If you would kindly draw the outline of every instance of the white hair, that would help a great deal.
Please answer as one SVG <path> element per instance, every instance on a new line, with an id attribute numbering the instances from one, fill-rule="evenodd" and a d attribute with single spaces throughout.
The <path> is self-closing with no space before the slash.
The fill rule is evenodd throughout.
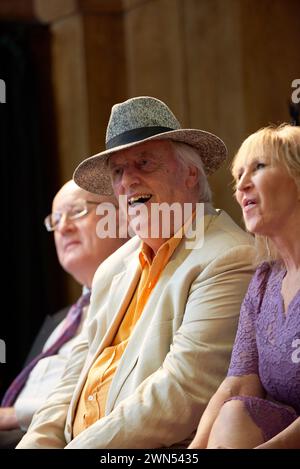
<path id="1" fill-rule="evenodd" d="M 201 158 L 198 152 L 194 148 L 187 144 L 181 142 L 171 141 L 171 143 L 174 148 L 179 161 L 186 166 L 193 165 L 198 169 L 198 187 L 199 193 L 198 192 L 199 202 L 212 202 L 212 192 L 207 179 Z"/>

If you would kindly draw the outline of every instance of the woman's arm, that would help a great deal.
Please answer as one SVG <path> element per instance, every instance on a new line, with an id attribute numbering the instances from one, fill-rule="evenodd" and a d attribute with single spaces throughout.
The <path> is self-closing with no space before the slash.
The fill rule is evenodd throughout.
<path id="1" fill-rule="evenodd" d="M 281 432 L 266 442 L 256 447 L 255 449 L 300 449 L 300 416 L 296 420 Z"/>
<path id="2" fill-rule="evenodd" d="M 195 449 L 197 448 L 202 449 L 206 448 L 211 430 L 214 423 L 225 400 L 233 396 L 240 395 L 264 397 L 264 391 L 257 374 L 250 374 L 248 375 L 236 377 L 232 376 L 225 378 L 216 392 L 210 400 L 203 414 L 198 427 L 197 432 L 192 442 L 189 447 L 189 449 Z"/>

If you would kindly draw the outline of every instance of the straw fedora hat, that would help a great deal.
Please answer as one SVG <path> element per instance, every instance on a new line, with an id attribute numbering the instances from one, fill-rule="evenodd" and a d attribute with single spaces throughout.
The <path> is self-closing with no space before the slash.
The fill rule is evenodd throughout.
<path id="1" fill-rule="evenodd" d="M 113 106 L 106 134 L 106 150 L 101 152 L 82 161 L 76 169 L 73 176 L 75 182 L 81 187 L 87 191 L 103 195 L 110 195 L 112 190 L 107 162 L 111 155 L 148 141 L 168 139 L 174 141 L 185 143 L 193 147 L 198 153 L 202 161 L 206 174 L 209 175 L 218 169 L 227 156 L 227 150 L 223 141 L 213 134 L 202 130 L 192 129 L 182 129 L 180 124 L 167 105 L 158 99 L 151 97 L 143 96 L 132 98 Z"/>

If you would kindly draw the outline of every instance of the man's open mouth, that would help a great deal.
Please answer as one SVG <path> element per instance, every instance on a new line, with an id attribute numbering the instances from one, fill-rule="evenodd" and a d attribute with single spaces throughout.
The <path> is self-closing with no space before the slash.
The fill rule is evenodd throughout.
<path id="1" fill-rule="evenodd" d="M 153 194 L 141 194 L 139 195 L 133 196 L 128 198 L 128 204 L 130 207 L 134 207 L 136 205 L 140 204 L 144 204 L 148 202 L 151 199 L 152 195 Z"/>

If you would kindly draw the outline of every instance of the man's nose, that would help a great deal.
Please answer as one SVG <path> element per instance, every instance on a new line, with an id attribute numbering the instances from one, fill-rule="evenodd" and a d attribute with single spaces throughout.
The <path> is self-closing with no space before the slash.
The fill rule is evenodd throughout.
<path id="1" fill-rule="evenodd" d="M 125 190 L 140 182 L 139 174 L 137 170 L 132 166 L 128 166 L 123 169 L 121 184 Z"/>
<path id="2" fill-rule="evenodd" d="M 73 230 L 75 226 L 73 221 L 68 217 L 67 213 L 63 213 L 57 225 L 56 230 L 60 232 L 62 234 Z"/>

